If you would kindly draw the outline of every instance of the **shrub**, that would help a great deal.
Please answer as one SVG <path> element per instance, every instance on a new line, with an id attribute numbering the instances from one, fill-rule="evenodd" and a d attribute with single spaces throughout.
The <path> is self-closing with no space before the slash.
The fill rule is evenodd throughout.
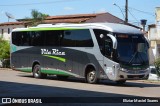
<path id="1" fill-rule="evenodd" d="M 10 46 L 9 41 L 2 39 L 2 37 L 0 37 L 0 60 L 3 60 L 4 61 L 3 66 L 7 66 L 8 67 L 9 66 L 9 62 L 6 62 L 6 60 L 9 60 L 10 56 Z"/>
<path id="2" fill-rule="evenodd" d="M 160 77 L 160 57 L 158 58 L 157 58 L 154 64 L 155 64 L 156 72 L 157 76 Z"/>

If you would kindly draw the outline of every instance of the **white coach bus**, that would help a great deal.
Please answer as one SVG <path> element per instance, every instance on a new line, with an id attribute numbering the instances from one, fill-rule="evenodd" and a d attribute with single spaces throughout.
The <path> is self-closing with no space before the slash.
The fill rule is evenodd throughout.
<path id="1" fill-rule="evenodd" d="M 95 83 L 101 79 L 107 79 L 115 81 L 118 83 L 124 83 L 128 80 L 134 80 L 147 79 L 150 71 L 149 67 L 149 63 L 148 52 L 149 45 L 143 34 L 140 30 L 127 25 L 110 23 L 88 23 L 86 24 L 58 24 L 54 25 L 50 24 L 43 25 L 39 25 L 35 27 L 23 28 L 17 28 L 12 31 L 11 42 L 11 67 L 14 69 L 26 72 L 31 72 L 35 78 L 44 78 L 48 75 L 55 75 L 59 78 L 67 78 L 71 76 L 74 77 L 84 78 L 88 83 Z"/>

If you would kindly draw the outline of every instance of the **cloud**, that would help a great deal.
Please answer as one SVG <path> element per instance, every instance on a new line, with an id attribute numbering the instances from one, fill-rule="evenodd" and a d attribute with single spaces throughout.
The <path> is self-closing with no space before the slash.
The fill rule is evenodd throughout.
<path id="1" fill-rule="evenodd" d="M 106 12 L 106 9 L 104 8 L 99 9 L 97 12 L 100 13 Z"/>
<path id="2" fill-rule="evenodd" d="M 64 10 L 69 11 L 74 10 L 74 8 L 70 7 L 64 7 Z"/>

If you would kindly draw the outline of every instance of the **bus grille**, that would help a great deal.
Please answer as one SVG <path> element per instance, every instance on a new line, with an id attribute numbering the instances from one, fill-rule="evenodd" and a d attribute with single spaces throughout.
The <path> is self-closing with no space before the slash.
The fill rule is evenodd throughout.
<path id="1" fill-rule="evenodd" d="M 127 75 L 128 78 L 142 78 L 146 75 Z"/>

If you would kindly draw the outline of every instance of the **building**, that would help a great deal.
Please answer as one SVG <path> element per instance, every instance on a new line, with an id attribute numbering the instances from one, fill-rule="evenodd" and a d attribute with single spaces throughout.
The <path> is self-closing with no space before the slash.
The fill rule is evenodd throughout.
<path id="1" fill-rule="evenodd" d="M 126 24 L 137 28 L 140 29 L 141 29 L 140 27 L 133 25 L 129 23 L 125 23 L 125 21 L 107 12 L 103 13 L 99 13 L 89 14 L 80 14 L 68 15 L 54 16 L 50 16 L 45 19 L 42 23 L 43 24 L 50 24 L 65 23 L 95 23 L 100 22 L 104 23 L 102 22 L 115 23 Z M 25 22 L 25 23 L 30 21 L 30 19 L 19 19 L 16 21 L 24 22 Z"/>
<path id="2" fill-rule="evenodd" d="M 42 23 L 49 24 L 64 23 L 88 23 L 99 22 L 103 22 L 118 23 L 123 23 L 125 22 L 121 19 L 109 13 L 95 13 L 93 14 L 80 14 L 68 15 L 54 16 L 50 16 L 45 19 Z M 17 21 L 24 22 L 28 22 L 31 20 L 29 19 L 17 19 Z"/>
<path id="3" fill-rule="evenodd" d="M 137 28 L 139 29 L 141 28 L 134 25 L 127 23 L 123 22 L 125 21 L 107 12 L 104 13 L 100 13 L 88 14 L 78 14 L 70 15 L 54 16 L 50 16 L 48 17 L 44 20 L 43 20 L 42 24 L 49 24 L 66 23 L 89 23 L 104 22 L 115 23 L 126 24 Z M 1 23 L 0 25 L 1 33 L 5 39 L 9 40 L 10 38 L 10 31 L 14 28 L 21 28 L 29 26 L 31 22 L 31 19 L 17 19 L 18 22 L 11 22 Z"/>
<path id="4" fill-rule="evenodd" d="M 12 29 L 17 28 L 21 28 L 25 27 L 25 24 L 22 22 L 7 22 L 3 23 L 0 23 L 0 37 L 3 37 L 3 39 L 8 40 L 10 40 L 10 36 Z"/>
<path id="5" fill-rule="evenodd" d="M 151 64 L 152 62 L 152 65 L 156 58 L 157 59 L 159 56 L 160 58 L 160 7 L 157 7 L 156 10 L 156 20 L 155 24 L 152 24 L 148 26 L 148 38 L 150 42 L 150 46 L 151 48 L 150 52 Z"/>

